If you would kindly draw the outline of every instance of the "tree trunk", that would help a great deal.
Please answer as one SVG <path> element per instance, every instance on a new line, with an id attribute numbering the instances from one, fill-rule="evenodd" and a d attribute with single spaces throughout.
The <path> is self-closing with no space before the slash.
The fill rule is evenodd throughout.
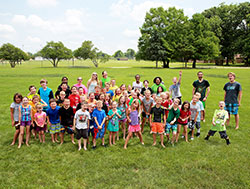
<path id="1" fill-rule="evenodd" d="M 169 68 L 169 65 L 170 61 L 169 60 L 165 61 L 167 60 L 163 60 L 163 68 Z"/>
<path id="2" fill-rule="evenodd" d="M 226 66 L 229 66 L 229 59 L 230 58 L 226 57 Z"/>
<path id="3" fill-rule="evenodd" d="M 249 67 L 250 66 L 249 62 L 249 58 L 248 57 L 244 60 L 246 60 L 245 65 L 245 66 Z"/>
<path id="4" fill-rule="evenodd" d="M 16 64 L 15 62 L 10 62 L 10 64 L 11 68 L 15 68 Z"/>
<path id="5" fill-rule="evenodd" d="M 96 68 L 98 67 L 98 62 L 96 60 L 92 60 L 92 61 Z"/>
<path id="6" fill-rule="evenodd" d="M 158 60 L 156 60 L 156 68 L 158 68 Z"/>
<path id="7" fill-rule="evenodd" d="M 196 59 L 193 60 L 192 68 L 196 68 Z"/>
<path id="8" fill-rule="evenodd" d="M 57 60 L 53 59 L 53 67 L 56 67 L 56 61 Z"/>
<path id="9" fill-rule="evenodd" d="M 187 68 L 187 61 L 185 61 L 185 68 Z"/>

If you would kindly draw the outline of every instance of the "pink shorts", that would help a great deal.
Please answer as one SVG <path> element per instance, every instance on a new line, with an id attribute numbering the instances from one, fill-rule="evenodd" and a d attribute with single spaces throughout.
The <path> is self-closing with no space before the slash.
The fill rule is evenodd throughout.
<path id="1" fill-rule="evenodd" d="M 137 125 L 129 125 L 128 131 L 131 132 L 137 132 L 141 131 L 141 128 L 139 124 Z"/>

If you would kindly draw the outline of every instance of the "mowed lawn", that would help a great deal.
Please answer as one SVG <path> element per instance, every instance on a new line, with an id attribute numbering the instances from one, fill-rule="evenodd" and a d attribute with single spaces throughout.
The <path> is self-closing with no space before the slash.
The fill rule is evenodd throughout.
<path id="1" fill-rule="evenodd" d="M 118 84 L 132 84 L 135 74 L 141 74 L 141 80 L 149 80 L 151 85 L 154 77 L 159 76 L 163 78 L 165 85 L 169 87 L 174 76 L 178 76 L 179 68 L 184 64 L 170 64 L 176 69 L 155 69 L 154 63 L 132 61 L 128 62 L 114 62 L 103 64 L 98 68 L 94 68 L 90 62 L 75 62 L 75 68 L 71 67 L 73 62 L 67 61 L 59 64 L 59 68 L 54 68 L 47 62 L 28 62 L 11 70 L 10 65 L 0 65 L 0 152 L 0 188 L 250 188 L 250 145 L 249 102 L 250 86 L 249 81 L 250 69 L 238 68 L 221 68 L 211 69 L 203 66 L 204 78 L 210 82 L 211 92 L 207 100 L 206 117 L 206 122 L 201 124 L 201 137 L 189 143 L 185 143 L 182 138 L 174 148 L 168 144 L 165 150 L 159 144 L 152 148 L 152 138 L 147 124 L 143 137 L 145 145 L 140 145 L 139 139 L 135 137 L 129 142 L 127 151 L 123 149 L 124 142 L 121 138 L 114 147 L 101 148 L 99 140 L 97 150 L 92 150 L 90 146 L 87 151 L 77 151 L 77 145 L 72 144 L 67 134 L 65 138 L 65 143 L 61 146 L 51 143 L 50 136 L 46 133 L 46 144 L 41 144 L 32 138 L 30 142 L 30 147 L 23 146 L 18 150 L 16 146 L 10 146 L 15 129 L 11 127 L 9 106 L 13 100 L 14 93 L 19 92 L 25 96 L 28 92 L 29 85 L 36 85 L 38 89 L 40 79 L 45 78 L 49 81 L 48 85 L 55 92 L 63 76 L 68 76 L 70 85 L 75 84 L 78 76 L 82 76 L 85 85 L 93 72 L 97 72 L 100 78 L 102 70 L 107 70 L 111 78 L 115 78 Z M 236 72 L 236 80 L 242 84 L 243 90 L 242 104 L 239 111 L 240 115 L 240 129 L 235 131 L 234 118 L 227 129 L 228 134 L 231 140 L 231 145 L 227 146 L 224 140 L 221 140 L 218 133 L 208 141 L 203 140 L 210 127 L 213 113 L 218 106 L 218 102 L 224 98 L 223 86 L 228 80 L 226 74 L 231 71 Z M 196 73 L 201 69 L 183 69 L 183 75 L 181 90 L 184 100 L 191 100 L 192 88 L 192 82 L 197 79 Z M 106 144 L 109 142 L 106 134 Z"/>

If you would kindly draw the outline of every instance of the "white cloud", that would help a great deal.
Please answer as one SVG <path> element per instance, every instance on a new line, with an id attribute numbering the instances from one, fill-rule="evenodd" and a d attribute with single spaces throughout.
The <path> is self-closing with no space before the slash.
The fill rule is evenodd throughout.
<path id="1" fill-rule="evenodd" d="M 111 10 L 111 15 L 114 16 L 126 16 L 128 12 L 129 13 L 131 11 L 131 7 L 132 5 L 131 0 L 120 0 L 116 3 L 113 3 L 110 8 Z"/>
<path id="2" fill-rule="evenodd" d="M 51 7 L 55 7 L 58 3 L 58 1 L 56 0 L 27 0 L 27 3 L 30 7 L 35 8 Z"/>
<path id="3" fill-rule="evenodd" d="M 139 29 L 135 30 L 131 30 L 127 29 L 124 31 L 123 30 L 123 35 L 129 37 L 139 37 L 140 36 L 140 32 Z"/>
<path id="4" fill-rule="evenodd" d="M 14 28 L 10 25 L 2 24 L 0 24 L 0 33 L 15 33 L 16 32 Z"/>
<path id="5" fill-rule="evenodd" d="M 40 38 L 36 37 L 28 36 L 27 38 L 27 42 L 28 41 L 32 43 L 39 43 L 40 44 L 42 42 Z"/>
<path id="6" fill-rule="evenodd" d="M 26 16 L 22 15 L 14 15 L 13 19 L 12 17 L 12 22 L 19 24 L 26 24 L 27 23 L 27 19 Z"/>

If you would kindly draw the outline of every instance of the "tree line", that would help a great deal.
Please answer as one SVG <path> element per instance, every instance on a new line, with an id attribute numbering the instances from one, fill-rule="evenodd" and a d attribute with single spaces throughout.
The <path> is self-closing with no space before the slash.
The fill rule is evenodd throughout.
<path id="1" fill-rule="evenodd" d="M 138 53 L 132 49 L 128 49 L 125 53 L 119 50 L 114 53 L 113 57 L 117 58 L 121 57 L 125 57 L 129 59 L 136 57 L 136 60 L 148 60 L 155 61 L 157 66 L 159 62 L 162 62 L 164 68 L 169 68 L 170 61 L 182 61 L 186 62 L 193 61 L 192 67 L 195 68 L 197 60 L 213 60 L 218 64 L 225 61 L 228 66 L 230 61 L 234 61 L 235 54 L 240 54 L 244 59 L 245 65 L 249 67 L 250 49 L 250 2 L 227 5 L 223 3 L 216 7 L 213 7 L 202 12 L 194 14 L 191 19 L 185 16 L 183 10 L 172 7 L 165 9 L 163 7 L 151 8 L 146 14 L 144 22 L 140 29 L 141 34 L 138 40 Z M 36 56 L 40 56 L 50 61 L 55 68 L 61 60 L 76 58 L 85 60 L 90 59 L 97 68 L 100 62 L 107 62 L 111 56 L 101 51 L 95 47 L 92 41 L 84 41 L 80 47 L 74 51 L 69 49 L 61 42 L 56 42 L 50 41 L 40 51 L 33 55 L 25 52 L 9 43 L 2 45 L 0 49 L 0 59 L 9 61 L 12 68 L 23 60 L 27 60 Z"/>

